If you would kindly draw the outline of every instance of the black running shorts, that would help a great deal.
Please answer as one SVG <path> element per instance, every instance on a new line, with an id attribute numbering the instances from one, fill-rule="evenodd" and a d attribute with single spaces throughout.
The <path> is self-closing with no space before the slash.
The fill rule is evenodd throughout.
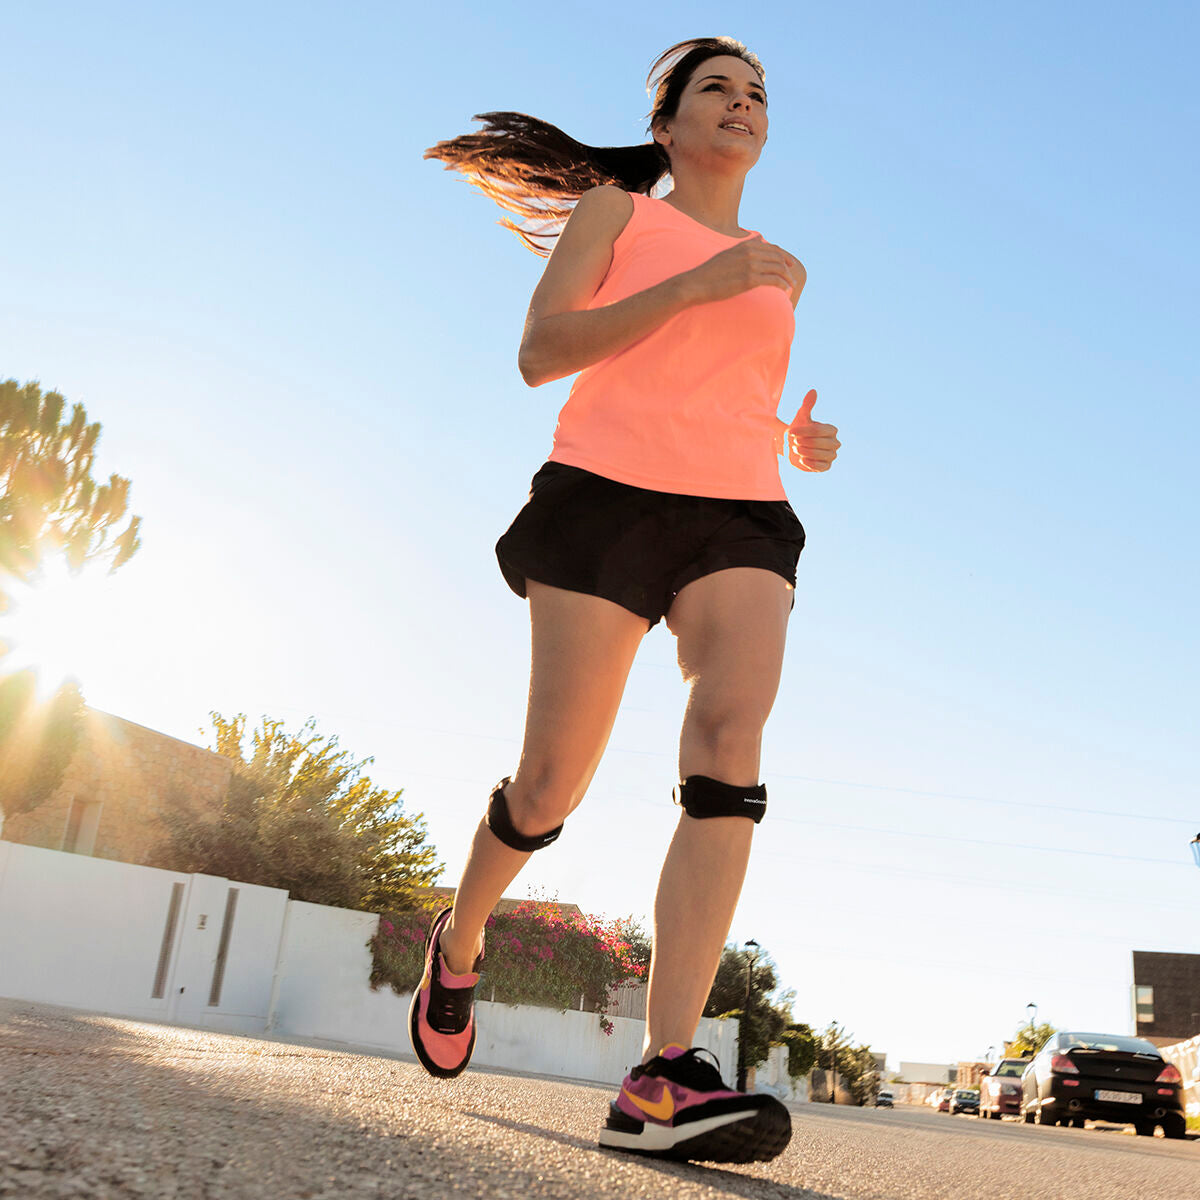
<path id="1" fill-rule="evenodd" d="M 530 498 L 495 547 L 504 579 L 518 596 L 526 597 L 526 580 L 605 598 L 647 619 L 652 626 L 665 615 L 678 591 L 698 578 L 732 567 L 751 567 L 771 570 L 795 586 L 797 563 L 805 542 L 804 529 L 787 501 L 715 499 L 648 490 L 616 482 L 577 467 L 547 461 L 532 479 Z"/>

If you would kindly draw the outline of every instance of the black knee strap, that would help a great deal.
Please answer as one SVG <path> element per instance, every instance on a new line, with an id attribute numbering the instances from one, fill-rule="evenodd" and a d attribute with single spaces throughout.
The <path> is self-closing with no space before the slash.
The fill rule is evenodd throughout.
<path id="1" fill-rule="evenodd" d="M 546 847 L 558 838 L 563 829 L 563 825 L 539 835 L 527 836 L 516 830 L 512 823 L 504 788 L 511 780 L 507 776 L 496 786 L 491 795 L 486 817 L 486 822 L 490 830 L 503 844 L 517 851 L 528 853 Z"/>
<path id="2" fill-rule="evenodd" d="M 748 817 L 756 823 L 761 821 L 766 811 L 767 795 L 765 785 L 738 787 L 702 775 L 691 775 L 675 789 L 675 799 L 689 816 L 697 819 L 732 816 Z"/>

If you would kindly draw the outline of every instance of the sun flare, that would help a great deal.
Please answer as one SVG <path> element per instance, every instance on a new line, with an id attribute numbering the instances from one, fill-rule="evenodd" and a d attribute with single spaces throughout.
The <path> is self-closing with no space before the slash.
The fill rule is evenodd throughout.
<path id="1" fill-rule="evenodd" d="M 102 632 L 97 618 L 112 582 L 106 570 L 86 569 L 78 574 L 70 574 L 62 558 L 46 563 L 38 578 L 26 584 L 4 584 L 11 601 L 8 610 L 0 614 L 0 652 L 0 670 L 6 672 L 30 669 L 36 673 L 39 699 L 47 699 L 69 678 L 84 686 Z"/>

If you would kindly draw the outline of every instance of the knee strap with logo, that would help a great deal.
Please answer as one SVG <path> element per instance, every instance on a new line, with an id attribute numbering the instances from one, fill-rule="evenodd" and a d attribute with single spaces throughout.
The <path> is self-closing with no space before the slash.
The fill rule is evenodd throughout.
<path id="1" fill-rule="evenodd" d="M 508 847 L 521 852 L 528 853 L 546 847 L 558 838 L 563 828 L 562 824 L 548 832 L 531 836 L 523 835 L 513 827 L 504 788 L 511 781 L 509 776 L 496 785 L 491 795 L 486 817 L 486 823 L 493 834 Z"/>
<path id="2" fill-rule="evenodd" d="M 688 815 L 697 819 L 732 816 L 748 817 L 758 824 L 766 812 L 767 796 L 765 785 L 739 787 L 724 783 L 703 775 L 691 775 L 675 789 L 675 798 Z"/>

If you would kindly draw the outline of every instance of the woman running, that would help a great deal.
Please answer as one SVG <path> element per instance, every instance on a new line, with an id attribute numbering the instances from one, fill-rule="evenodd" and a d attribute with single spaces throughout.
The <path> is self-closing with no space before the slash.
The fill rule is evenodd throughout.
<path id="1" fill-rule="evenodd" d="M 450 1079 L 467 1067 L 475 1040 L 474 1001 L 486 919 L 531 854 L 554 841 L 589 785 L 605 749 L 633 660 L 645 633 L 663 617 L 674 636 L 689 698 L 680 740 L 678 801 L 683 809 L 661 873 L 655 902 L 644 1058 L 627 1076 L 600 1135 L 600 1145 L 675 1158 L 739 1162 L 773 1158 L 790 1140 L 790 1117 L 777 1099 L 730 1090 L 714 1064 L 691 1046 L 741 892 L 754 826 L 764 817 L 767 790 L 758 782 L 762 731 L 776 696 L 804 531 L 781 487 L 777 453 L 804 471 L 827 471 L 839 449 L 836 427 L 812 421 L 813 391 L 790 426 L 777 417 L 805 270 L 794 256 L 738 223 L 743 182 L 767 140 L 767 101 L 761 62 L 733 38 L 702 38 L 676 44 L 653 64 L 649 84 L 657 83 L 648 144 L 589 148 L 535 117 L 509 112 L 485 113 L 483 131 L 439 143 L 426 153 L 463 173 L 512 213 L 541 228 L 502 222 L 542 255 L 561 229 L 529 308 L 519 355 L 521 376 L 531 388 L 579 372 L 560 415 L 549 460 L 532 479 L 530 499 L 496 546 L 500 567 L 512 590 L 529 601 L 532 627 L 531 681 L 524 741 L 515 773 L 496 786 L 473 841 L 453 905 L 434 917 L 409 1022 L 414 1049 L 428 1072 Z M 650 192 L 669 173 L 674 188 L 662 199 Z"/>

